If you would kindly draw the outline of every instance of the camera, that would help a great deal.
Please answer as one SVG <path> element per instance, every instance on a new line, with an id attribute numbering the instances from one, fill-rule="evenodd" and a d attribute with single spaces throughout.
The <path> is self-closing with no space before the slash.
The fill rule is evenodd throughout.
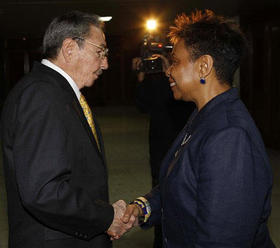
<path id="1" fill-rule="evenodd" d="M 158 56 L 154 56 L 154 54 L 162 54 L 164 55 L 172 49 L 172 45 L 165 43 L 165 39 L 161 39 L 159 36 L 155 36 L 150 34 L 147 34 L 144 38 L 142 42 L 141 49 L 141 64 L 139 70 L 146 73 L 147 74 L 162 72 L 162 60 Z"/>

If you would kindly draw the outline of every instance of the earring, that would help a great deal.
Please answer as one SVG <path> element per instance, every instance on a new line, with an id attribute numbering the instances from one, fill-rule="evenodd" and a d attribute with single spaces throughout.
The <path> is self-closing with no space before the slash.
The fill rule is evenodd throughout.
<path id="1" fill-rule="evenodd" d="M 203 77 L 200 78 L 200 83 L 203 84 L 207 83 L 206 82 L 206 79 Z"/>

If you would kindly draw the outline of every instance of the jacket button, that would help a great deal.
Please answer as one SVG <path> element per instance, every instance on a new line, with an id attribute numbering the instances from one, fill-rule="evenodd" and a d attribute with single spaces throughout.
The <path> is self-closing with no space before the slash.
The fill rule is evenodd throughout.
<path id="1" fill-rule="evenodd" d="M 77 236 L 80 234 L 77 232 L 76 231 L 74 235 Z"/>
<path id="2" fill-rule="evenodd" d="M 84 235 L 84 238 L 87 239 L 88 237 L 88 235 Z"/>

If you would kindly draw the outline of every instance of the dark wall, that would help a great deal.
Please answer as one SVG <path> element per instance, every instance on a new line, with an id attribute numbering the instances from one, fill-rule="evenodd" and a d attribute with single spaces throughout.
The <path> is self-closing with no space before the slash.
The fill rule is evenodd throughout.
<path id="1" fill-rule="evenodd" d="M 103 72 L 102 76 L 96 81 L 93 87 L 84 89 L 82 90 L 92 105 L 110 105 L 133 104 L 134 100 L 134 91 L 136 82 L 132 80 L 131 61 L 133 57 L 138 55 L 138 47 L 137 42 L 139 43 L 141 39 L 139 36 L 139 41 L 135 31 L 131 38 L 127 37 L 129 33 L 123 36 L 113 35 L 107 37 L 108 48 L 110 48 L 108 61 L 109 63 L 109 69 Z M 24 74 L 30 71 L 34 62 L 35 61 L 41 61 L 41 39 L 31 39 L 27 37 L 23 37 L 20 39 L 9 39 L 0 41 L 0 71 L 1 103 L 2 103 L 10 90 Z"/>
<path id="2" fill-rule="evenodd" d="M 5 98 L 11 89 L 23 75 L 29 71 L 34 60 L 40 59 L 40 46 L 41 42 L 37 39 L 30 40 L 25 37 L 21 37 L 21 39 L 4 39 L 0 40 L 0 93 L 1 91 L 0 98 L 0 105 L 2 105 Z"/>
<path id="3" fill-rule="evenodd" d="M 279 59 L 280 55 L 280 21 L 279 14 L 272 11 L 263 12 L 240 15 L 241 25 L 245 31 L 249 39 L 251 47 L 251 50 L 247 60 L 241 70 L 241 96 L 261 131 L 265 141 L 268 146 L 276 148 L 280 148 L 280 78 L 279 69 L 280 63 Z"/>

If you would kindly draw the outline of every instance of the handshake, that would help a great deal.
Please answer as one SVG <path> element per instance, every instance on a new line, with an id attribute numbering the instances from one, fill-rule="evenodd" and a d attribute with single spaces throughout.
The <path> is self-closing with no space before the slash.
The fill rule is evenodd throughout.
<path id="1" fill-rule="evenodd" d="M 107 231 L 107 235 L 111 236 L 111 240 L 115 240 L 118 239 L 124 234 L 134 227 L 139 225 L 138 217 L 143 215 L 141 207 L 135 204 L 131 204 L 127 205 L 123 200 L 120 200 L 116 202 L 112 204 L 112 205 L 114 209 L 114 218 L 112 223 Z"/>

